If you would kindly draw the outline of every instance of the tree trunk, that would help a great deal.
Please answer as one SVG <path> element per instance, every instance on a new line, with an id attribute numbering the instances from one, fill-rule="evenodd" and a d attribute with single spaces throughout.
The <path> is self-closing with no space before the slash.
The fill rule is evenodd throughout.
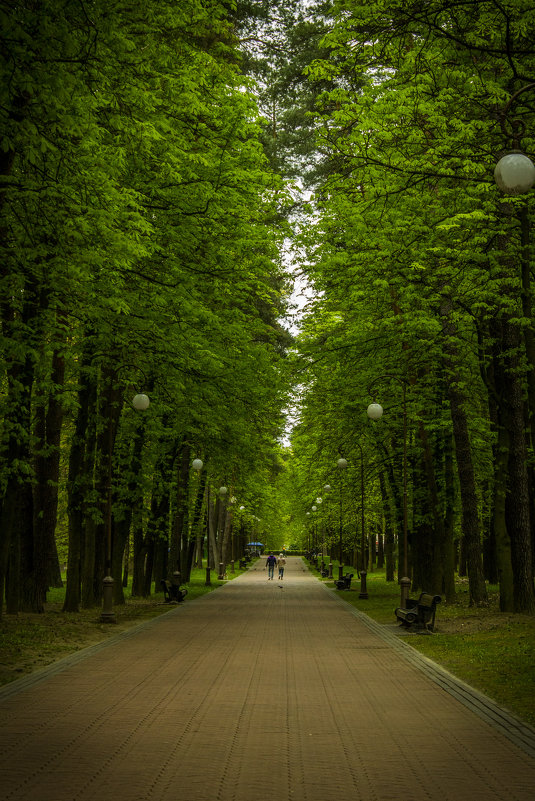
<path id="1" fill-rule="evenodd" d="M 10 613 L 17 613 L 20 604 L 26 611 L 43 612 L 45 600 L 43 554 L 39 552 L 34 543 L 32 487 L 30 442 L 31 434 L 31 407 L 35 360 L 33 349 L 35 345 L 35 327 L 39 328 L 37 321 L 40 312 L 39 287 L 32 277 L 25 282 L 22 309 L 18 310 L 9 297 L 0 300 L 3 323 L 3 335 L 11 344 L 5 359 L 6 363 L 4 380 L 6 395 L 3 431 L 7 432 L 6 440 L 2 445 L 2 456 L 8 468 L 6 488 L 2 504 L 2 518 L 0 522 L 0 535 L 2 543 L 0 550 L 0 585 L 3 589 L 9 554 L 12 556 L 6 601 Z M 16 574 L 16 563 L 20 565 L 20 572 Z M 3 601 L 3 592 L 0 598 L 0 613 Z"/>
<path id="2" fill-rule="evenodd" d="M 385 490 L 390 493 L 392 499 L 392 503 L 389 507 L 391 516 L 390 519 L 391 524 L 390 528 L 392 537 L 397 536 L 398 551 L 397 568 L 397 573 L 398 581 L 402 578 L 404 555 L 403 550 L 404 546 L 403 539 L 403 502 L 399 484 L 397 482 L 391 455 L 383 444 L 377 443 L 377 447 L 383 455 Z M 393 575 L 391 580 L 395 580 Z M 392 570 L 394 569 L 394 565 L 392 565 Z M 396 518 L 392 515 L 392 511 Z"/>
<path id="3" fill-rule="evenodd" d="M 465 400 L 462 394 L 458 389 L 458 382 L 451 377 L 448 383 L 448 391 L 455 443 L 455 447 L 462 511 L 462 526 L 469 582 L 470 605 L 479 605 L 487 602 L 487 593 L 483 570 L 481 540 L 475 479 L 467 420 L 465 410 Z"/>
<path id="4" fill-rule="evenodd" d="M 113 544 L 112 553 L 112 567 L 111 574 L 114 579 L 113 590 L 113 605 L 125 605 L 125 597 L 123 583 L 123 564 L 126 547 L 126 543 L 129 536 L 131 523 L 131 512 L 129 508 L 119 520 L 113 518 L 112 523 L 112 540 Z"/>
<path id="5" fill-rule="evenodd" d="M 444 576 L 443 545 L 445 540 L 444 521 L 436 477 L 435 461 L 433 455 L 433 451 L 428 433 L 422 421 L 418 422 L 418 434 L 422 450 L 422 464 L 426 481 L 428 497 L 428 504 L 432 522 L 432 529 L 428 532 L 429 540 L 428 548 L 430 552 L 428 569 L 429 573 L 424 579 L 423 589 L 437 593 L 442 591 Z"/>
<path id="6" fill-rule="evenodd" d="M 456 597 L 455 574 L 454 522 L 455 492 L 453 460 L 453 445 L 451 436 L 447 436 L 445 445 L 444 466 L 445 500 L 444 533 L 445 531 L 444 551 L 443 555 L 444 563 L 444 572 L 443 591 L 446 597 L 446 601 L 450 603 L 454 602 Z"/>
<path id="7" fill-rule="evenodd" d="M 535 450 L 535 336 L 533 314 L 533 302 L 530 282 L 532 266 L 530 254 L 530 222 L 527 203 L 522 206 L 520 213 L 521 239 L 521 291 L 522 315 L 527 324 L 523 325 L 524 344 L 527 363 L 527 381 L 528 395 L 527 408 L 528 428 L 530 432 L 531 446 Z"/>
<path id="8" fill-rule="evenodd" d="M 185 436 L 180 445 L 177 462 L 177 473 L 175 511 L 173 522 L 171 548 L 171 564 L 169 568 L 172 573 L 177 569 L 182 573 L 182 561 L 186 562 L 188 531 L 188 504 L 191 450 L 191 446 Z"/>
<path id="9" fill-rule="evenodd" d="M 209 548 L 208 548 L 210 555 L 209 562 L 209 566 L 212 570 L 216 568 L 219 562 L 219 549 L 217 541 L 217 525 L 219 509 L 219 498 L 214 502 L 209 501 L 207 505 L 208 511 L 208 528 Z"/>
<path id="10" fill-rule="evenodd" d="M 196 491 L 192 525 L 192 531 L 195 537 L 195 561 L 194 563 L 196 568 L 202 568 L 202 552 L 203 528 L 205 524 L 206 508 L 204 501 L 206 493 L 207 472 L 206 467 L 203 467 L 199 479 Z"/>
<path id="11" fill-rule="evenodd" d="M 66 590 L 63 612 L 78 612 L 81 600 L 82 566 L 82 533 L 84 522 L 83 512 L 86 475 L 84 471 L 86 452 L 86 434 L 89 418 L 89 410 L 91 390 L 87 367 L 91 359 L 88 343 L 91 341 L 87 338 L 81 360 L 81 366 L 78 378 L 79 385 L 78 408 L 74 433 L 71 442 L 67 483 L 68 541 L 68 557 Z"/>
<path id="12" fill-rule="evenodd" d="M 36 478 L 34 488 L 34 527 L 37 539 L 43 543 L 45 567 L 45 592 L 50 586 L 61 587 L 62 582 L 55 537 L 57 514 L 60 460 L 60 443 L 63 414 L 62 406 L 59 400 L 59 394 L 63 389 L 65 369 L 65 361 L 62 353 L 56 348 L 52 357 L 50 380 L 53 388 L 48 397 L 48 407 L 46 411 L 43 402 L 36 407 L 35 417 L 36 451 L 35 468 Z"/>
<path id="13" fill-rule="evenodd" d="M 100 596 L 95 587 L 95 562 L 96 558 L 95 549 L 95 520 L 100 512 L 94 496 L 94 483 L 97 435 L 97 382 L 92 374 L 88 387 L 89 394 L 88 407 L 89 414 L 85 434 L 86 442 L 84 454 L 84 462 L 80 479 L 83 495 L 82 509 L 83 521 L 83 526 L 81 534 L 81 600 L 84 608 L 89 608 L 98 604 Z"/>
<path id="14" fill-rule="evenodd" d="M 420 463 L 420 468 L 413 471 L 411 484 L 413 489 L 414 504 L 417 511 L 414 516 L 413 525 L 409 537 L 409 546 L 412 568 L 410 577 L 412 581 L 412 594 L 417 590 L 434 593 L 440 591 L 432 584 L 433 574 L 433 564 L 435 556 L 434 546 L 433 515 L 430 505 L 430 498 L 423 459 Z"/>
<path id="15" fill-rule="evenodd" d="M 520 353 L 521 333 L 518 325 L 506 320 L 504 326 L 503 349 L 504 353 L 505 371 L 502 398 L 502 408 L 509 439 L 508 482 L 505 508 L 506 514 L 506 521 L 511 543 L 511 559 L 513 572 L 515 612 L 530 614 L 535 613 L 535 596 L 533 584 L 532 554 L 527 463 L 527 448 L 524 427 L 525 422 L 523 392 L 520 374 Z"/>
<path id="16" fill-rule="evenodd" d="M 174 457 L 174 449 L 169 448 L 166 437 L 160 437 L 158 444 L 158 454 L 153 477 L 150 507 L 150 512 L 147 523 L 146 544 L 147 556 L 143 586 L 143 597 L 150 595 L 152 580 L 156 585 L 156 592 L 160 587 L 160 581 L 167 578 L 167 565 L 163 558 L 163 552 L 167 553 L 169 540 L 170 498 Z M 165 415 L 161 422 L 165 431 L 168 421 Z"/>
<path id="17" fill-rule="evenodd" d="M 117 487 L 117 493 L 123 500 L 122 518 L 118 519 L 114 516 L 113 521 L 114 538 L 113 543 L 113 553 L 114 603 L 121 604 L 125 603 L 124 589 L 129 583 L 123 579 L 128 572 L 128 566 L 125 562 L 125 553 L 130 554 L 130 533 L 136 510 L 141 510 L 143 505 L 142 476 L 143 467 L 142 462 L 142 454 L 145 438 L 145 418 L 141 417 L 137 422 L 136 430 L 134 435 L 132 449 L 126 471 L 130 478 L 126 487 Z M 137 559 L 136 555 L 141 548 L 144 557 L 146 552 L 143 540 L 143 528 L 142 521 L 136 535 L 136 546 L 134 550 L 134 560 L 137 565 L 134 572 L 132 595 L 143 594 L 143 582 L 141 575 L 144 568 L 144 559 Z M 122 582 L 117 578 L 122 575 Z M 138 543 L 141 536 L 141 545 Z"/>
<path id="18" fill-rule="evenodd" d="M 500 612 L 513 612 L 515 607 L 514 598 L 514 584 L 511 557 L 511 544 L 506 519 L 506 500 L 507 466 L 509 459 L 509 438 L 506 427 L 499 425 L 494 464 L 494 492 L 493 519 L 492 523 L 495 536 L 499 586 L 500 590 Z"/>
<path id="19" fill-rule="evenodd" d="M 481 537 L 475 476 L 466 411 L 466 399 L 461 389 L 461 381 L 457 367 L 458 355 L 455 338 L 457 334 L 456 327 L 451 318 L 452 306 L 450 299 L 444 299 L 440 309 L 444 339 L 444 362 L 447 378 L 447 391 L 452 422 L 462 511 L 462 527 L 469 582 L 470 605 L 477 605 L 486 603 L 488 599 L 483 570 Z"/>
<path id="20" fill-rule="evenodd" d="M 229 561 L 228 555 L 232 525 L 232 511 L 228 508 L 226 500 L 225 502 L 221 504 L 222 508 L 222 539 L 220 553 L 220 560 L 223 565 L 223 570 L 224 572 Z"/>
<path id="21" fill-rule="evenodd" d="M 509 481 L 506 499 L 506 520 L 511 542 L 511 558 L 513 571 L 515 611 L 530 614 L 535 614 L 535 597 L 533 585 L 532 556 L 528 477 L 527 468 L 527 450 L 524 432 L 524 407 L 521 383 L 517 375 L 510 375 L 508 399 L 509 408 L 509 461 L 508 465 Z M 513 328 L 509 323 L 508 328 Z"/>
<path id="22" fill-rule="evenodd" d="M 385 566 L 384 545 L 384 537 L 382 533 L 379 533 L 377 539 L 378 543 L 377 552 L 377 568 L 381 569 Z"/>
<path id="23" fill-rule="evenodd" d="M 395 526 L 390 499 L 387 492 L 385 478 L 382 469 L 379 474 L 383 511 L 385 522 L 385 554 L 386 576 L 386 582 L 393 582 L 395 579 L 395 558 L 394 554 L 395 542 Z"/>
<path id="24" fill-rule="evenodd" d="M 94 576 L 95 596 L 100 600 L 102 596 L 102 582 L 105 575 L 111 575 L 122 594 L 122 551 L 119 546 L 121 558 L 113 560 L 113 501 L 115 493 L 114 480 L 114 460 L 115 444 L 119 420 L 122 411 L 123 391 L 116 383 L 116 369 L 109 361 L 101 370 L 101 388 L 99 402 L 99 431 L 97 437 L 97 456 L 95 474 L 95 489 L 99 500 L 100 520 L 95 529 L 95 555 Z M 119 572 L 112 576 L 113 568 Z"/>

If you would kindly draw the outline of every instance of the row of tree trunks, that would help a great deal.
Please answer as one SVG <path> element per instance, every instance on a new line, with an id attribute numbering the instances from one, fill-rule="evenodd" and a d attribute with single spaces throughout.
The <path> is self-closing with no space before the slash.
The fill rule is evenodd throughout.
<path id="1" fill-rule="evenodd" d="M 519 326 L 504 315 L 491 323 L 490 332 L 494 343 L 491 356 L 491 365 L 482 371 L 489 390 L 489 403 L 490 415 L 496 428 L 497 440 L 494 450 L 494 478 L 492 523 L 495 540 L 497 567 L 500 589 L 500 606 L 503 611 L 512 611 L 532 614 L 535 610 L 535 597 L 533 585 L 533 549 L 531 528 L 530 495 L 526 430 L 526 406 L 523 393 L 522 364 L 523 337 Z"/>
<path id="2" fill-rule="evenodd" d="M 459 356 L 456 343 L 458 332 L 452 316 L 453 304 L 449 298 L 444 298 L 440 309 L 444 342 L 444 366 L 446 373 L 446 381 L 454 438 L 462 513 L 462 527 L 468 574 L 470 605 L 486 604 L 488 599 L 483 570 L 482 547 L 482 540 L 479 519 L 477 491 L 467 415 L 467 400 L 461 388 L 462 383 L 458 368 Z"/>
<path id="3" fill-rule="evenodd" d="M 4 298 L 2 304 L 2 324 L 4 337 L 10 336 L 18 345 L 18 350 L 12 353 L 6 364 L 7 398 L 3 429 L 6 433 L 6 441 L 2 444 L 3 456 L 8 467 L 7 479 L 2 504 L 2 517 L 0 523 L 0 535 L 2 539 L 0 571 L 0 611 L 3 605 L 5 585 L 6 611 L 11 614 L 17 614 L 19 610 L 42 612 L 46 595 L 46 573 L 33 536 L 33 498 L 31 476 L 23 471 L 19 472 L 18 466 L 31 463 L 30 437 L 31 433 L 31 399 L 35 370 L 35 361 L 29 343 L 22 341 L 29 331 L 38 328 L 39 302 L 39 288 L 34 278 L 28 278 L 25 283 L 21 309 L 16 309 L 16 298 Z"/>
<path id="4" fill-rule="evenodd" d="M 89 419 L 89 411 L 94 387 L 89 376 L 89 366 L 92 360 L 92 339 L 87 336 L 84 340 L 79 373 L 78 407 L 69 456 L 69 462 L 67 484 L 68 542 L 68 556 L 66 590 L 63 612 L 78 612 L 81 603 L 82 565 L 82 535 L 84 516 L 84 500 L 85 480 L 84 467 L 87 442 L 86 435 Z"/>

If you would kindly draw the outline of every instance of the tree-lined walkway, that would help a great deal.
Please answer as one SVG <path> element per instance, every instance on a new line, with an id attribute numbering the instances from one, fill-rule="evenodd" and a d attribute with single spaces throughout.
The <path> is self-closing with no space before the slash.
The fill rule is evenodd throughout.
<path id="1" fill-rule="evenodd" d="M 0 799 L 22 801 L 86 801 L 92 799 L 124 801 L 244 801 L 269 799 L 319 801 L 329 797 L 382 801 L 398 798 L 406 801 L 531 800 L 535 786 L 535 759 L 446 691 L 344 605 L 339 603 L 309 574 L 300 558 L 289 558 L 284 581 L 267 582 L 263 563 L 210 595 L 185 604 L 139 628 L 5 688 L 0 693 Z"/>

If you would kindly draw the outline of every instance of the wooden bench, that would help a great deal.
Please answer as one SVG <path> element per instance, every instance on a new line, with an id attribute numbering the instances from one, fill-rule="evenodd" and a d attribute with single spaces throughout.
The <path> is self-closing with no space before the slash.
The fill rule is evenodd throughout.
<path id="1" fill-rule="evenodd" d="M 344 574 L 343 578 L 335 581 L 335 585 L 338 590 L 350 590 L 351 582 L 351 578 L 352 580 L 354 574 L 352 573 L 350 574 Z"/>
<path id="2" fill-rule="evenodd" d="M 396 617 L 406 629 L 413 626 L 430 631 L 434 631 L 436 608 L 437 604 L 441 602 L 441 596 L 422 592 L 418 599 L 407 599 L 406 609 L 399 607 L 395 609 L 395 613 Z"/>
<path id="3" fill-rule="evenodd" d="M 160 580 L 164 595 L 165 603 L 178 603 L 184 600 L 188 592 L 186 588 L 181 589 L 178 585 L 172 583 L 164 579 Z"/>

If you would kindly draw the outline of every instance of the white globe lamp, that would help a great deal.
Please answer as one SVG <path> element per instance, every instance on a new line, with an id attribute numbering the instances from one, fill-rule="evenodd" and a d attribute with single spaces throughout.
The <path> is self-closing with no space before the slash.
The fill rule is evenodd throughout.
<path id="1" fill-rule="evenodd" d="M 383 413 L 383 409 L 381 405 L 376 403 L 373 403 L 368 406 L 367 411 L 368 417 L 373 420 L 378 420 L 382 417 Z"/>
<path id="2" fill-rule="evenodd" d="M 513 195 L 525 194 L 532 188 L 535 183 L 535 166 L 529 157 L 520 151 L 511 151 L 500 159 L 496 165 L 494 172 L 495 181 L 499 189 L 506 194 Z"/>
<path id="3" fill-rule="evenodd" d="M 139 411 L 144 411 L 149 407 L 150 403 L 149 397 L 145 394 L 141 393 L 135 395 L 132 401 L 132 404 L 135 409 Z"/>

